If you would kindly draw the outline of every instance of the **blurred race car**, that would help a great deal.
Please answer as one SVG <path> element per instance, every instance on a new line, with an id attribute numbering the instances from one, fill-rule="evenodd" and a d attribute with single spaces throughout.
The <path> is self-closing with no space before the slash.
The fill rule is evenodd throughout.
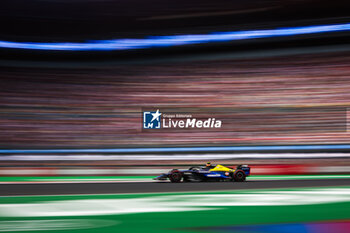
<path id="1" fill-rule="evenodd" d="M 187 170 L 182 170 L 174 169 L 153 179 L 156 180 L 168 180 L 168 179 L 172 182 L 176 183 L 181 182 L 195 182 L 214 181 L 219 182 L 224 181 L 228 181 L 243 182 L 247 179 L 245 178 L 250 175 L 250 167 L 247 165 L 239 165 L 234 169 L 220 165 L 214 165 L 214 166 L 209 163 L 207 163 L 206 167 L 191 167 Z"/>

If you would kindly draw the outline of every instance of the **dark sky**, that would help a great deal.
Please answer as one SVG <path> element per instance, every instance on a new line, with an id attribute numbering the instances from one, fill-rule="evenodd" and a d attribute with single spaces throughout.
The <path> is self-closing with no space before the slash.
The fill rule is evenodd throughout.
<path id="1" fill-rule="evenodd" d="M 35 41 L 64 41 L 129 37 L 135 38 L 147 35 L 154 35 L 184 33 L 197 33 L 215 31 L 222 31 L 263 28 L 268 28 L 278 26 L 289 26 L 308 25 L 331 22 L 348 22 L 350 7 L 349 1 L 337 0 L 332 1 L 310 0 L 247 0 L 243 1 L 221 0 L 149 0 L 145 1 L 137 0 L 91 0 L 87 1 L 73 0 L 2 0 L 0 8 L 0 40 Z"/>

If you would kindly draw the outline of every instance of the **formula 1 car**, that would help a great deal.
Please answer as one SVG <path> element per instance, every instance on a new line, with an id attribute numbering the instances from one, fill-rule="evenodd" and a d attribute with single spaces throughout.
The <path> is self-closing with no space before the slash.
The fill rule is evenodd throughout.
<path id="1" fill-rule="evenodd" d="M 156 180 L 169 180 L 174 183 L 185 182 L 205 182 L 214 181 L 218 182 L 225 181 L 229 181 L 242 182 L 246 180 L 246 177 L 250 175 L 250 167 L 247 165 L 239 165 L 234 169 L 220 165 L 217 165 L 209 168 L 207 167 L 191 167 L 187 170 L 182 170 L 174 169 L 153 179 Z"/>

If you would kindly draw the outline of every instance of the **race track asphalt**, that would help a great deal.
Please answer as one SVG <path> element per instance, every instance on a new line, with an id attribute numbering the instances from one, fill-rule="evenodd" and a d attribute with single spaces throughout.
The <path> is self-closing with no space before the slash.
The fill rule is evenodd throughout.
<path id="1" fill-rule="evenodd" d="M 249 181 L 242 183 L 220 182 L 182 183 L 156 182 L 144 182 L 122 183 L 57 183 L 13 184 L 0 184 L 0 196 L 15 195 L 52 195 L 75 194 L 104 194 L 127 193 L 143 193 L 166 192 L 180 192 L 203 191 L 228 190 L 249 189 L 280 188 L 309 187 L 340 186 L 350 186 L 350 179 L 320 179 L 316 180 L 295 180 L 259 181 Z"/>

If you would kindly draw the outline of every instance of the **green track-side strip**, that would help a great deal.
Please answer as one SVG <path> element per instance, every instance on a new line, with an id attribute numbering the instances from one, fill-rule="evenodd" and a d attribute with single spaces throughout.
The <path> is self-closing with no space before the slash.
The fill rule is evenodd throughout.
<path id="1" fill-rule="evenodd" d="M 15 223 L 13 225 L 18 228 L 22 228 L 26 226 L 33 228 L 38 228 L 35 232 L 50 232 L 59 233 L 63 232 L 86 233 L 97 233 L 101 232 L 108 233 L 116 232 L 127 233 L 145 232 L 162 233 L 193 233 L 197 232 L 218 233 L 221 231 L 211 230 L 200 230 L 206 227 L 233 226 L 265 224 L 304 223 L 311 222 L 334 221 L 342 221 L 350 219 L 350 201 L 344 201 L 334 202 L 333 198 L 323 203 L 287 205 L 272 205 L 262 206 L 258 205 L 232 206 L 227 205 L 218 207 L 212 206 L 207 210 L 184 211 L 154 212 L 125 214 L 75 215 L 70 216 L 50 217 L 46 216 L 40 217 L 27 216 L 23 217 L 6 215 L 6 211 L 0 218 L 0 233 L 1 231 L 1 226 L 8 226 L 12 221 L 20 221 L 17 227 Z M 68 201 L 73 204 L 75 200 L 86 200 L 83 206 L 77 206 L 78 210 L 86 211 L 86 208 L 98 200 L 105 200 L 107 204 L 114 200 L 126 199 L 122 203 L 130 204 L 130 208 L 134 207 L 132 200 L 137 199 L 175 196 L 172 202 L 186 204 L 186 196 L 210 194 L 218 195 L 223 194 L 237 194 L 245 198 L 250 194 L 248 202 L 254 202 L 255 195 L 265 194 L 270 195 L 274 193 L 304 192 L 322 190 L 328 190 L 328 188 L 289 188 L 287 189 L 243 190 L 238 190 L 214 192 L 203 192 L 156 194 L 127 194 L 95 195 L 68 195 L 46 196 L 24 196 L 0 197 L 0 206 L 4 204 L 9 205 L 18 205 L 18 213 L 22 213 L 25 204 L 48 203 L 58 201 Z M 73 220 L 84 223 L 89 223 L 93 224 L 105 221 L 109 221 L 113 223 L 112 225 L 86 229 L 63 230 L 47 231 L 39 231 L 46 223 L 41 221 L 56 221 Z M 329 189 L 329 195 L 335 195 L 337 189 L 345 190 L 350 188 L 348 185 L 341 187 L 334 187 Z M 300 194 L 306 198 L 313 197 L 312 193 Z M 220 201 L 224 197 L 216 196 L 214 201 Z M 61 212 L 66 207 L 62 206 L 56 210 Z M 37 209 L 43 211 L 46 207 Z M 328 194 L 323 196 L 327 200 Z M 167 199 L 160 199 L 166 202 Z M 204 201 L 204 208 L 207 204 Z M 182 198 L 178 200 L 177 196 Z"/>

